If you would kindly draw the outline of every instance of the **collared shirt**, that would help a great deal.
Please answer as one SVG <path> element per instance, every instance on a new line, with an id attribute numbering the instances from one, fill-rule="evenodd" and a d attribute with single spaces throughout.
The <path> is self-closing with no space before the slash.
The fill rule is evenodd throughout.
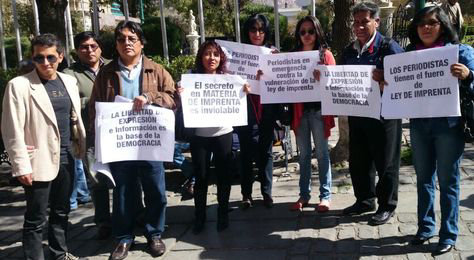
<path id="1" fill-rule="evenodd" d="M 132 69 L 131 70 L 125 66 L 119 57 L 118 62 L 121 74 L 129 79 L 133 79 L 135 78 L 141 73 L 143 60 L 143 55 L 142 55 L 137 64 L 133 65 Z"/>
<path id="2" fill-rule="evenodd" d="M 100 70 L 100 69 L 105 63 L 103 58 L 101 56 L 99 59 L 99 67 L 95 70 L 90 66 L 81 62 L 81 65 L 85 68 L 85 72 L 89 72 L 93 74 L 93 79 L 95 79 L 95 78 Z"/>
<path id="3" fill-rule="evenodd" d="M 368 50 L 374 41 L 376 36 L 377 32 L 374 32 L 371 38 L 365 44 L 361 49 L 360 43 L 357 39 L 354 44 L 354 47 L 358 52 L 359 57 L 362 53 L 363 53 Z"/>

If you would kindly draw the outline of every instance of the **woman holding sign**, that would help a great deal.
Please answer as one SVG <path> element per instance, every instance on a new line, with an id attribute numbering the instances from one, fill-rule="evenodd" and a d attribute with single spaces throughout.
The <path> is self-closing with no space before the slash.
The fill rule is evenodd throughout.
<path id="1" fill-rule="evenodd" d="M 456 242 L 458 231 L 460 176 L 459 167 L 464 148 L 463 124 L 460 117 L 443 117 L 441 118 L 418 118 L 410 120 L 410 131 L 413 153 L 414 166 L 417 176 L 418 210 L 418 230 L 411 244 L 420 245 L 434 236 L 436 228 L 434 207 L 436 186 L 435 175 L 437 176 L 440 189 L 441 226 L 439 233 L 439 242 L 432 255 L 439 255 L 450 251 Z M 457 34 L 452 26 L 446 13 L 438 6 L 424 8 L 416 14 L 409 28 L 410 45 L 406 48 L 408 52 L 430 48 L 436 48 L 459 43 Z M 474 87 L 473 81 L 474 61 L 474 49 L 466 45 L 459 45 L 459 63 L 453 64 L 450 69 L 453 76 L 459 79 L 460 92 L 472 92 Z"/>
<path id="2" fill-rule="evenodd" d="M 196 181 L 194 188 L 195 216 L 195 221 L 192 233 L 199 234 L 204 228 L 206 217 L 206 204 L 208 184 L 209 177 L 211 173 L 210 168 L 211 152 L 214 159 L 216 168 L 217 182 L 218 213 L 217 224 L 217 230 L 221 231 L 227 228 L 229 224 L 228 214 L 229 206 L 228 208 L 232 176 L 229 163 L 232 159 L 232 134 L 233 128 L 230 126 L 226 127 L 214 127 L 196 128 L 194 135 L 190 142 L 192 159 Z M 207 41 L 200 46 L 195 61 L 195 72 L 209 74 L 225 74 L 226 57 L 220 46 L 215 41 Z M 249 92 L 249 86 L 244 84 L 244 91 Z M 182 93 L 182 87 L 177 90 Z"/>
<path id="3" fill-rule="evenodd" d="M 310 199 L 311 185 L 311 163 L 312 151 L 311 134 L 315 143 L 319 174 L 320 189 L 320 202 L 316 209 L 319 213 L 328 211 L 330 206 L 331 186 L 332 186 L 330 161 L 328 149 L 328 138 L 330 134 L 330 130 L 334 125 L 334 117 L 321 116 L 321 102 L 310 102 L 308 103 L 299 103 L 293 104 L 293 116 L 291 125 L 296 135 L 296 139 L 300 155 L 299 163 L 300 167 L 300 178 L 299 182 L 300 192 L 300 198 L 289 208 L 292 210 L 302 210 L 303 207 L 307 206 Z M 294 51 L 305 51 L 320 50 L 320 56 L 320 64 L 331 65 L 335 65 L 335 60 L 331 52 L 325 48 L 327 45 L 321 25 L 317 18 L 310 16 L 306 16 L 297 23 L 295 34 L 297 45 Z"/>
<path id="4" fill-rule="evenodd" d="M 268 208 L 273 207 L 273 200 L 271 195 L 273 167 L 272 145 L 273 137 L 273 131 L 276 119 L 275 105 L 271 104 L 261 105 L 259 95 L 249 94 L 247 99 L 248 113 L 248 125 L 234 128 L 239 137 L 241 153 L 242 169 L 242 176 L 241 191 L 243 198 L 241 208 L 245 210 L 253 206 L 252 191 L 254 176 L 252 165 L 256 153 L 257 160 L 258 174 L 261 185 L 261 191 L 264 201 L 264 205 Z M 257 14 L 248 18 L 243 27 L 243 42 L 249 44 L 260 46 L 267 46 L 267 41 L 270 37 L 270 24 L 267 18 L 261 14 Z"/>

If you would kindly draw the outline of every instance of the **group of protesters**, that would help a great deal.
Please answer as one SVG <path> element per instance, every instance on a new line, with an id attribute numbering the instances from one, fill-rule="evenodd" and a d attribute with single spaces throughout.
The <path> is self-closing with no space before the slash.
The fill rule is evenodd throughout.
<path id="1" fill-rule="evenodd" d="M 31 43 L 34 70 L 13 79 L 7 85 L 3 102 L 1 132 L 12 166 L 12 172 L 25 189 L 26 209 L 23 231 L 23 251 L 26 259 L 45 259 L 42 244 L 43 228 L 49 216 L 48 236 L 49 258 L 54 259 L 80 259 L 70 253 L 66 244 L 68 215 L 76 200 L 75 196 L 70 202 L 73 186 L 77 186 L 76 168 L 81 168 L 84 158 L 93 156 L 95 135 L 95 102 L 114 102 L 116 94 L 133 100 L 133 110 L 139 111 L 149 104 L 174 110 L 187 86 L 176 86 L 170 74 L 161 66 L 147 58 L 142 51 L 146 42 L 139 24 L 125 20 L 115 27 L 115 57 L 111 62 L 100 55 L 105 47 L 93 32 L 79 33 L 74 39 L 79 60 L 61 74 L 57 69 L 64 57 L 64 47 L 54 34 L 44 34 L 34 37 Z M 229 225 L 229 201 L 232 179 L 232 132 L 238 133 L 241 152 L 241 175 L 242 211 L 257 206 L 252 196 L 254 178 L 253 163 L 257 166 L 264 207 L 273 207 L 272 188 L 273 159 L 272 155 L 273 131 L 282 111 L 280 104 L 261 104 L 259 95 L 250 94 L 250 85 L 244 85 L 244 91 L 247 96 L 248 125 L 236 127 L 226 126 L 194 129 L 190 142 L 194 179 L 195 220 L 192 231 L 197 235 L 205 230 L 207 189 L 210 177 L 211 153 L 217 177 L 217 231 L 225 231 Z M 432 254 L 437 255 L 449 252 L 455 244 L 458 235 L 460 163 L 464 148 L 463 125 L 460 117 L 410 119 L 410 130 L 418 195 L 418 231 L 410 242 L 419 246 L 434 236 L 436 227 L 434 201 L 437 177 L 440 189 L 441 221 L 438 244 Z M 118 161 L 109 164 L 115 182 L 112 215 L 109 206 L 109 185 L 100 173 L 91 177 L 88 163 L 83 164 L 89 179 L 99 239 L 107 239 L 112 233 L 118 242 L 110 256 L 111 260 L 125 259 L 134 241 L 133 231 L 137 216 L 141 214 L 150 255 L 154 257 L 164 254 L 166 248 L 161 238 L 165 225 L 165 215 L 167 203 L 163 162 L 157 161 Z M 401 120 L 349 116 L 349 168 L 356 202 L 343 210 L 341 214 L 351 216 L 374 212 L 368 222 L 369 226 L 387 224 L 397 208 L 401 142 Z M 300 156 L 299 200 L 290 205 L 290 210 L 300 210 L 310 205 L 313 140 L 318 167 L 320 200 L 315 209 L 319 213 L 328 212 L 331 206 L 331 167 L 328 148 L 328 139 L 335 117 L 322 115 L 320 102 L 293 103 L 288 107 L 291 115 L 290 125 L 295 134 Z M 409 27 L 410 44 L 405 51 L 413 51 L 459 44 L 459 62 L 450 66 L 451 74 L 459 80 L 459 87 L 474 92 L 474 48 L 459 43 L 458 35 L 445 11 L 436 5 L 417 11 Z M 398 43 L 376 31 L 380 21 L 378 6 L 370 1 L 355 4 L 352 11 L 355 40 L 342 51 L 340 65 L 375 65 L 372 78 L 379 83 L 380 90 L 391 87 L 384 81 L 383 62 L 384 56 L 405 52 Z M 320 22 L 314 16 L 305 16 L 298 22 L 295 30 L 296 52 L 319 50 L 319 57 L 314 57 L 320 65 L 337 65 L 329 48 Z M 192 73 L 207 74 L 225 74 L 227 57 L 219 44 L 213 41 L 206 41 L 199 48 Z M 244 23 L 244 44 L 270 47 L 270 22 L 263 14 L 254 14 Z M 312 76 L 318 81 L 321 73 L 316 69 Z M 257 79 L 263 74 L 259 71 Z"/>

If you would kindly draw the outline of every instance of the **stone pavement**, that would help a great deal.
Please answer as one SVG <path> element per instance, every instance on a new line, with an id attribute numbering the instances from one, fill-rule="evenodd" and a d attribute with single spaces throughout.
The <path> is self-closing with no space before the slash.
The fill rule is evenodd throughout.
<path id="1" fill-rule="evenodd" d="M 319 259 L 432 259 L 430 252 L 436 244 L 437 238 L 432 238 L 429 244 L 422 246 L 409 246 L 408 242 L 416 231 L 416 191 L 414 171 L 411 166 L 402 166 L 400 174 L 399 204 L 395 215 L 388 224 L 376 227 L 367 225 L 368 215 L 353 217 L 345 217 L 340 215 L 342 209 L 354 202 L 353 192 L 346 169 L 333 168 L 333 190 L 331 210 L 327 213 L 321 214 L 314 211 L 318 196 L 318 186 L 317 175 L 313 175 L 313 188 L 311 205 L 300 212 L 289 212 L 288 207 L 298 199 L 298 182 L 297 163 L 291 162 L 289 169 L 290 177 L 280 165 L 275 167 L 273 192 L 276 205 L 271 209 L 266 209 L 262 204 L 258 183 L 254 184 L 255 207 L 242 211 L 238 207 L 241 198 L 239 184 L 233 184 L 231 196 L 230 228 L 220 233 L 216 231 L 217 200 L 215 186 L 210 186 L 208 198 L 208 217 L 205 230 L 200 235 L 194 235 L 191 231 L 193 216 L 193 200 L 183 200 L 176 186 L 169 185 L 167 216 L 167 227 L 163 237 L 168 250 L 160 259 L 172 260 L 195 259 L 280 259 L 290 260 Z M 435 259 L 474 259 L 474 146 L 468 145 L 462 164 L 460 214 L 460 233 L 455 250 Z M 0 187 L 0 259 L 22 259 L 21 230 L 25 206 L 22 187 Z M 114 246 L 114 240 L 95 240 L 96 228 L 93 223 L 93 209 L 91 204 L 87 204 L 72 212 L 70 216 L 69 247 L 74 254 L 96 260 L 107 259 Z M 141 235 L 143 231 L 138 228 L 136 242 L 127 259 L 152 259 L 146 251 L 146 239 Z M 177 183 L 176 173 L 167 171 L 167 183 Z M 333 136 L 330 143 L 334 144 L 337 137 Z M 437 218 L 441 217 L 437 203 Z M 276 156 L 282 157 L 281 150 Z M 405 139 L 409 140 L 405 130 Z"/>

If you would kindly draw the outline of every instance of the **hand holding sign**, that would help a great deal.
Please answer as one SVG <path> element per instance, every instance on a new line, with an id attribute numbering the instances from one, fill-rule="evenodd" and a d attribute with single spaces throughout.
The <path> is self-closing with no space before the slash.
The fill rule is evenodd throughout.
<path id="1" fill-rule="evenodd" d="M 450 69 L 453 76 L 456 77 L 461 80 L 466 80 L 469 75 L 470 71 L 465 65 L 460 63 L 455 63 L 457 64 L 452 64 Z"/>

